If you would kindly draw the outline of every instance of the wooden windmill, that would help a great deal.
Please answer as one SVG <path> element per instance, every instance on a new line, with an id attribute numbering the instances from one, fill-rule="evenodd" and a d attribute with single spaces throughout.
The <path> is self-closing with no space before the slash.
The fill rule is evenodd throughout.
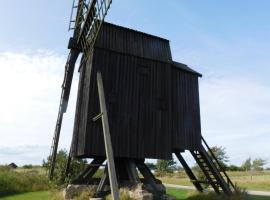
<path id="1" fill-rule="evenodd" d="M 111 0 L 93 0 L 86 4 L 85 0 L 80 0 L 77 6 L 73 6 L 77 11 L 74 29 L 74 34 L 69 43 L 70 52 L 67 62 L 57 122 L 52 147 L 49 177 L 52 178 L 55 165 L 58 144 L 63 115 L 67 107 L 74 68 L 78 55 L 82 52 L 82 59 L 80 65 L 80 76 L 73 135 L 69 161 L 73 158 L 92 158 L 93 160 L 85 170 L 81 172 L 73 182 L 77 184 L 98 184 L 97 194 L 103 194 L 106 185 L 110 185 L 113 198 L 118 199 L 118 187 L 124 185 L 135 185 L 139 183 L 149 185 L 156 198 L 161 197 L 165 192 L 164 188 L 151 172 L 144 162 L 146 158 L 165 159 L 171 159 L 173 153 L 178 158 L 197 190 L 203 191 L 202 184 L 209 183 L 217 193 L 223 192 L 229 195 L 234 191 L 234 186 L 225 171 L 220 164 L 201 135 L 198 80 L 201 75 L 186 65 L 173 61 L 168 40 L 159 37 L 123 27 L 103 22 L 105 16 L 111 4 Z M 205 175 L 207 180 L 199 180 L 192 171 L 181 155 L 186 150 L 190 151 L 195 160 Z M 103 176 L 97 180 L 93 176 L 106 160 L 106 163 Z M 139 170 L 143 178 L 138 175 Z"/>

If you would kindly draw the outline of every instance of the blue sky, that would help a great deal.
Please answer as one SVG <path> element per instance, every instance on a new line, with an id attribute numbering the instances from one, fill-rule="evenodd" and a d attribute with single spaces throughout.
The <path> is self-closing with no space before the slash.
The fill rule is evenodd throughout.
<path id="1" fill-rule="evenodd" d="M 270 11 L 270 2 L 266 0 L 255 1 L 247 0 L 227 0 L 222 1 L 206 0 L 202 1 L 192 0 L 149 1 L 114 0 L 106 20 L 114 23 L 170 39 L 173 57 L 177 61 L 187 64 L 204 75 L 200 80 L 200 89 L 202 132 L 210 145 L 225 146 L 232 164 L 241 164 L 249 155 L 253 158 L 260 157 L 270 160 L 270 82 L 269 78 L 270 72 Z M 0 163 L 7 163 L 15 161 L 19 164 L 31 163 L 38 164 L 48 155 L 55 123 L 63 76 L 64 65 L 67 55 L 67 42 L 72 33 L 68 31 L 68 26 L 72 1 L 34 0 L 14 0 L 2 2 L 0 9 L 0 22 L 1 26 L 0 37 L 0 90 L 1 94 L 0 103 Z M 74 106 L 76 99 L 76 84 L 79 77 L 76 73 L 68 111 L 65 116 L 60 144 L 60 148 L 68 148 L 70 144 L 73 122 Z"/>

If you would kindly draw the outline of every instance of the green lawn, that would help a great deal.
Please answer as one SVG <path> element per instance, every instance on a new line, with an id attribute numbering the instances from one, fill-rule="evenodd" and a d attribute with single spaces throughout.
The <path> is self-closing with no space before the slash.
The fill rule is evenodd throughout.
<path id="1" fill-rule="evenodd" d="M 41 191 L 39 192 L 33 192 L 21 194 L 4 197 L 0 198 L 0 200 L 50 200 L 50 195 L 49 191 Z M 195 191 L 187 190 L 183 190 L 171 188 L 167 188 L 167 193 L 171 195 L 176 197 L 177 200 L 187 200 L 188 196 L 189 196 Z M 248 199 L 249 200 L 269 200 L 270 198 L 270 197 L 257 197 L 253 196 Z"/>
<path id="2" fill-rule="evenodd" d="M 173 188 L 166 188 L 166 193 L 176 197 L 177 200 L 185 200 L 187 198 L 191 191 L 189 190 L 181 190 Z"/>
<path id="3" fill-rule="evenodd" d="M 176 197 L 177 200 L 184 200 L 188 199 L 189 196 L 195 193 L 193 192 L 195 191 L 187 190 L 183 190 L 172 188 L 167 188 L 166 190 L 168 194 L 169 194 Z M 270 197 L 254 196 L 248 196 L 250 197 L 246 200 L 269 200 L 270 198 Z"/>
<path id="4" fill-rule="evenodd" d="M 0 200 L 47 200 L 51 199 L 49 197 L 49 192 L 47 191 L 40 191 L 38 192 L 32 192 L 26 193 L 15 195 L 10 196 L 6 197 L 2 197 L 2 199 L 0 196 Z"/>

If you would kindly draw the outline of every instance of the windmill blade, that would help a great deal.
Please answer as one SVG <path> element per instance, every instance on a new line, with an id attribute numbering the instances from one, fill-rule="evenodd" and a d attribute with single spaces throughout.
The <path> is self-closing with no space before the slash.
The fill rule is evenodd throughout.
<path id="1" fill-rule="evenodd" d="M 59 140 L 62 123 L 63 117 L 63 115 L 66 111 L 68 103 L 70 92 L 72 81 L 73 76 L 74 72 L 75 64 L 80 52 L 76 50 L 71 49 L 65 68 L 65 73 L 64 80 L 62 86 L 62 90 L 59 108 L 57 120 L 51 149 L 50 158 L 49 179 L 51 180 L 53 177 L 54 170 L 56 161 L 56 158 Z"/>
<path id="2" fill-rule="evenodd" d="M 81 51 L 83 51 L 85 55 L 93 49 L 94 44 L 102 23 L 113 0 L 93 0 L 86 3 L 86 0 L 79 0 L 77 5 L 78 6 L 74 7 L 76 1 L 74 0 L 73 4 L 73 8 L 77 8 L 77 11 L 73 36 L 70 40 L 69 45 L 70 51 L 65 67 L 65 73 L 64 80 L 62 86 L 62 90 L 59 108 L 57 120 L 53 138 L 49 160 L 50 160 L 49 175 L 50 181 L 53 177 L 56 162 L 56 158 L 61 129 L 63 117 L 63 114 L 66 112 L 68 104 L 74 71 L 75 65 L 78 57 Z M 89 57 L 83 56 L 87 59 Z"/>
<path id="3" fill-rule="evenodd" d="M 75 65 L 80 52 L 76 47 L 76 45 L 73 46 L 69 44 L 70 50 L 65 67 L 65 71 L 64 80 L 62 85 L 62 89 L 59 108 L 58 113 L 56 125 L 53 138 L 50 154 L 49 158 L 50 164 L 49 169 L 49 173 L 48 175 L 50 180 L 52 180 L 54 172 L 56 161 L 56 157 L 57 153 L 60 134 L 62 124 L 63 116 L 67 109 L 69 98 L 71 86 L 74 72 Z M 77 7 L 77 11 L 75 23 L 75 27 L 73 35 L 73 38 L 77 38 L 79 33 L 81 29 L 81 25 L 83 18 L 83 14 L 84 10 L 85 0 L 79 0 Z M 74 8 L 75 0 L 74 0 L 73 4 L 73 8 Z M 74 40 L 75 39 L 71 39 L 70 42 Z"/>
<path id="4" fill-rule="evenodd" d="M 93 0 L 89 5 L 85 19 L 79 34 L 78 37 L 77 42 L 81 49 L 84 54 L 86 61 L 89 57 L 89 55 L 92 51 L 97 37 L 100 29 L 105 17 L 106 16 L 112 2 L 112 0 Z"/>

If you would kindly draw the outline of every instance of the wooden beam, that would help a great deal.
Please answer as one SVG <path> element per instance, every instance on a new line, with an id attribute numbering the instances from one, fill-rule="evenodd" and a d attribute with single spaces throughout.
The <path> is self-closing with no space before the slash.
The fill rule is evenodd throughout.
<path id="1" fill-rule="evenodd" d="M 183 167 L 185 171 L 189 177 L 191 181 L 196 188 L 199 192 L 203 192 L 203 188 L 198 180 L 186 162 L 182 156 L 180 152 L 181 151 L 175 151 L 175 154 L 178 159 Z"/>
<path id="2" fill-rule="evenodd" d="M 106 156 L 107 158 L 107 162 L 109 178 L 111 191 L 112 197 L 113 200 L 119 200 L 119 192 L 116 174 L 114 159 L 112 146 L 110 134 L 108 117 L 107 113 L 105 97 L 103 85 L 102 77 L 100 72 L 97 72 L 97 81 L 99 98 L 100 106 L 100 110 L 102 114 L 102 123 L 104 140 Z"/>

